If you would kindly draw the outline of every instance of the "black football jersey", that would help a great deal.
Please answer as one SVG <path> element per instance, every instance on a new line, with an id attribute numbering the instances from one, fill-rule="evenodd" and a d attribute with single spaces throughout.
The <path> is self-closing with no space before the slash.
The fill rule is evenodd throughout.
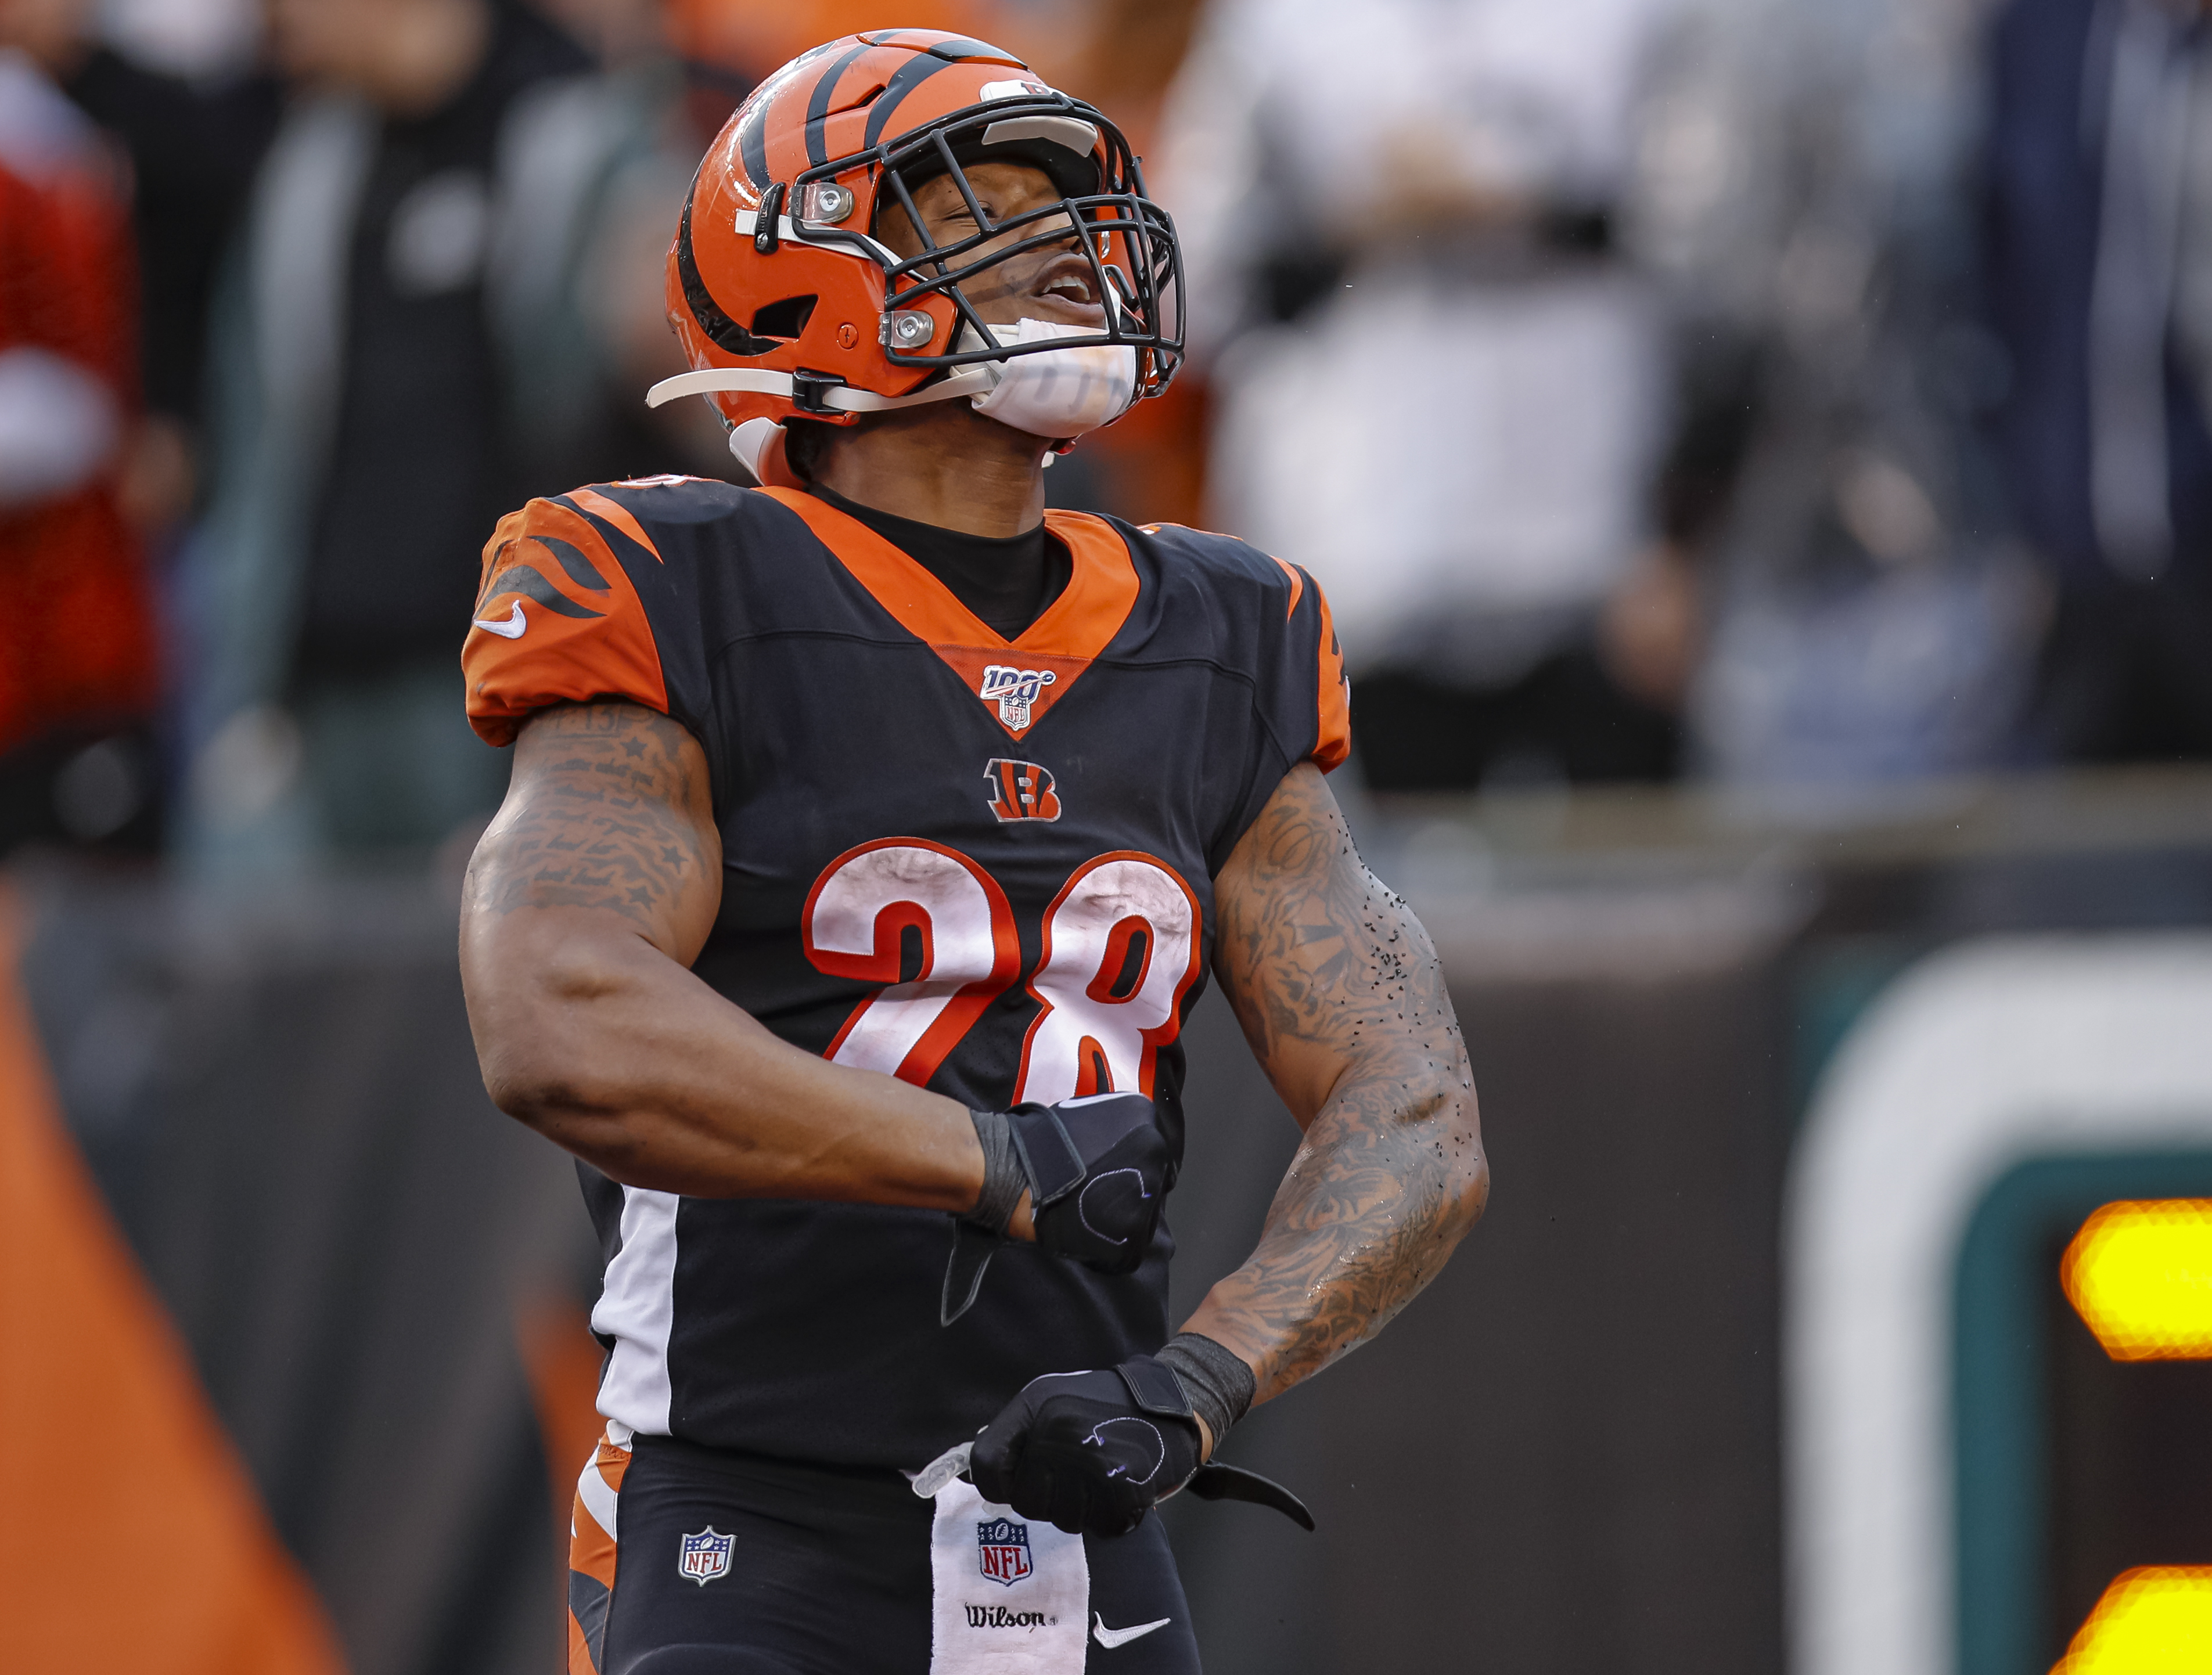
<path id="1" fill-rule="evenodd" d="M 708 762 L 725 863 L 719 918 L 694 969 L 720 993 L 799 1048 L 917 1083 L 979 1108 L 1135 1088 L 1158 1100 L 1181 1144 L 1182 1024 L 1201 990 L 1213 936 L 1212 879 L 1291 766 L 1335 767 L 1348 749 L 1346 686 L 1325 601 L 1305 574 L 1226 537 L 1058 512 L 1046 517 L 1073 560 L 1067 587 L 1011 643 L 977 621 L 931 573 L 858 521 L 805 494 L 669 477 L 601 486 L 530 503 L 495 531 L 464 656 L 471 719 L 488 741 L 507 743 L 530 713 L 561 702 L 623 697 L 669 714 L 698 737 Z M 1000 1253 L 969 1313 L 942 1328 L 938 1302 L 953 1223 L 943 1212 L 865 1205 L 690 1198 L 623 1186 L 586 1168 L 586 1195 L 609 1257 L 593 1326 L 610 1349 L 601 1411 L 638 1431 L 797 1459 L 912 1469 L 975 1432 L 1031 1376 L 1113 1363 L 1164 1342 L 1171 1238 L 1164 1228 L 1139 1273 L 1110 1278 L 1016 1243 Z"/>

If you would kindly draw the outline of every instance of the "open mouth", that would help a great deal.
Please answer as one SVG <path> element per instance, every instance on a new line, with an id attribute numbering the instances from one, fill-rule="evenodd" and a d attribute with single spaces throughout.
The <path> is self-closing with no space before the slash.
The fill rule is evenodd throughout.
<path id="1" fill-rule="evenodd" d="M 1028 288 L 1032 297 L 1056 305 L 1058 311 L 1083 324 L 1102 323 L 1105 315 L 1094 271 L 1087 257 L 1072 252 L 1058 256 L 1041 268 Z"/>

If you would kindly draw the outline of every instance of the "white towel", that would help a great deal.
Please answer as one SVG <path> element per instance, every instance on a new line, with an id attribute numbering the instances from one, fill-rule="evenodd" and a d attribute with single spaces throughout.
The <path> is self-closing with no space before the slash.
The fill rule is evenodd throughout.
<path id="1" fill-rule="evenodd" d="M 932 1538 L 933 1601 L 932 1675 L 1080 1675 L 1085 1667 L 1089 1604 L 1087 1562 L 1083 1539 L 1046 1523 L 1024 1520 L 1006 1507 L 984 1502 L 971 1484 L 956 1478 L 937 1495 Z"/>

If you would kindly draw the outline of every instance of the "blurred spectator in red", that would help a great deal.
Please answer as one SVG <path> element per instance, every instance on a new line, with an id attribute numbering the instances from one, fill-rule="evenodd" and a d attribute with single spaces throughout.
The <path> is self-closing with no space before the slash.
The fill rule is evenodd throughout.
<path id="1" fill-rule="evenodd" d="M 2045 644 L 2035 725 L 2038 744 L 2059 761 L 2125 762 L 2212 757 L 2212 93 L 2203 9 L 2197 0 L 2010 0 L 1996 19 L 1990 43 L 1987 275 L 1994 322 L 2009 355 L 2010 385 L 1998 427 L 2015 513 L 2056 583 L 2056 611 Z"/>
<path id="2" fill-rule="evenodd" d="M 260 173 L 215 329 L 215 492 L 192 547 L 188 853 L 210 867 L 237 871 L 318 854 L 429 847 L 496 805 L 505 767 L 456 721 L 457 653 L 484 537 L 500 511 L 530 496 L 659 464 L 605 458 L 608 366 L 588 294 L 607 186 L 643 142 L 635 107 L 564 33 L 515 0 L 271 0 L 271 53 L 293 90 L 283 123 Z"/>
<path id="3" fill-rule="evenodd" d="M 0 0 L 0 574 L 9 606 L 0 616 L 0 846 L 34 835 L 143 842 L 151 837 L 155 772 L 145 728 L 161 689 L 155 615 L 139 540 L 125 515 L 125 477 L 139 430 L 135 287 L 121 161 L 52 79 L 79 56 L 80 6 L 72 0 Z"/>
<path id="4" fill-rule="evenodd" d="M 1198 361 L 1212 371 L 1216 415 L 1208 487 L 1217 524 L 1312 568 L 1328 587 L 1359 692 L 1352 724 L 1364 775 L 1378 789 L 1450 789 L 1491 782 L 1665 777 L 1676 768 L 1681 663 L 1683 584 L 1635 616 L 1643 633 L 1626 665 L 1608 655 L 1599 626 L 1609 598 L 1641 577 L 1636 560 L 1650 541 L 1645 499 L 1668 415 L 1663 300 L 1638 241 L 1652 85 L 1687 5 L 1668 0 L 1504 0 L 1449 9 L 1412 0 L 1371 0 L 1352 15 L 1324 0 L 1228 0 L 1209 11 L 1170 99 L 1154 183 L 1183 233 Z"/>

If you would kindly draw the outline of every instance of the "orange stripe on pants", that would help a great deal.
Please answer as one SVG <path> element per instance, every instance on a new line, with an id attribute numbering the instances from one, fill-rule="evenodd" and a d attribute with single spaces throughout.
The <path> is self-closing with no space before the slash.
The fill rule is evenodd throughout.
<path id="1" fill-rule="evenodd" d="M 568 1675 L 598 1675 L 598 1654 L 603 1642 L 606 1609 L 617 1578 L 617 1532 L 605 1527 L 587 1502 L 581 1478 L 572 1509 L 570 1609 L 568 1614 Z M 616 1502 L 632 1456 L 629 1450 L 604 1438 L 585 1469 L 585 1477 L 595 1476 L 605 1488 L 607 1502 Z M 588 1598 L 595 1593 L 600 1603 L 592 1624 L 579 1619 L 577 1606 L 580 1595 Z"/>

